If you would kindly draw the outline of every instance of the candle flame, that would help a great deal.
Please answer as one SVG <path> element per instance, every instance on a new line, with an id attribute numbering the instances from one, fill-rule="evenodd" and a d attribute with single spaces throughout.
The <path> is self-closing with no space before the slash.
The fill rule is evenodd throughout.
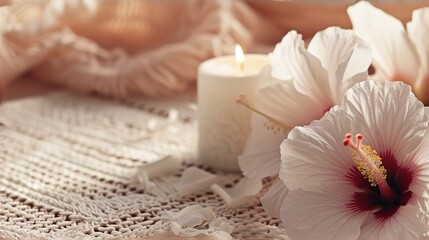
<path id="1" fill-rule="evenodd" d="M 240 45 L 238 44 L 236 44 L 235 47 L 235 56 L 236 62 L 239 68 L 241 74 L 244 70 L 244 61 L 245 59 L 243 51 Z"/>

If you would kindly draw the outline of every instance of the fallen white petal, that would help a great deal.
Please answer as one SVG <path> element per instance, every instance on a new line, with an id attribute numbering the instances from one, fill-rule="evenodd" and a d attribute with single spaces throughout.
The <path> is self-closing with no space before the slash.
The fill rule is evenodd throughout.
<path id="1" fill-rule="evenodd" d="M 209 233 L 206 231 L 208 230 L 204 230 L 193 228 L 185 228 L 181 230 L 180 234 L 176 234 L 179 236 L 186 237 L 192 237 L 201 235 Z"/>
<path id="2" fill-rule="evenodd" d="M 176 217 L 173 217 L 174 222 L 175 221 L 183 227 L 193 227 L 200 226 L 204 223 L 208 222 L 214 219 L 215 217 L 213 210 L 211 208 L 207 207 L 206 208 L 200 207 L 199 209 L 195 209 L 189 210 L 186 208 L 180 212 L 179 213 Z"/>
<path id="3" fill-rule="evenodd" d="M 136 173 L 136 178 L 137 182 L 138 182 L 144 185 L 145 189 L 147 189 L 153 186 L 154 185 L 150 180 L 146 171 L 138 171 L 137 175 Z"/>
<path id="4" fill-rule="evenodd" d="M 187 237 L 186 240 L 189 237 L 195 237 L 195 239 L 202 240 L 233 240 L 232 236 L 228 233 L 221 231 L 214 231 L 211 229 L 201 229 L 187 228 L 182 230 L 180 234 L 181 237 Z"/>
<path id="5" fill-rule="evenodd" d="M 233 208 L 241 206 L 246 204 L 252 201 L 257 195 L 262 188 L 262 182 L 260 179 L 243 177 L 237 185 L 230 189 L 225 189 L 217 184 L 213 184 L 211 187 L 212 191 L 220 196 L 225 202 L 228 207 Z"/>
<path id="6" fill-rule="evenodd" d="M 185 208 L 178 212 L 166 211 L 161 214 L 161 219 L 165 221 L 170 223 L 170 230 L 174 235 L 178 236 L 187 237 L 191 237 L 198 236 L 198 239 L 207 239 L 218 240 L 233 239 L 230 234 L 234 229 L 225 218 L 216 218 L 212 208 L 208 207 L 203 207 L 199 205 L 192 205 Z"/>
<path id="7" fill-rule="evenodd" d="M 215 218 L 207 226 L 206 221 L 198 226 L 193 227 L 181 228 L 180 229 L 178 236 L 191 237 L 198 236 L 198 240 L 199 239 L 222 240 L 233 239 L 230 234 L 233 232 L 234 227 L 229 224 L 224 218 Z M 175 226 L 175 231 L 177 231 L 177 226 Z M 197 227 L 204 227 L 202 229 Z"/>
<path id="8" fill-rule="evenodd" d="M 179 111 L 176 109 L 173 108 L 169 110 L 168 116 L 168 120 L 170 123 L 175 122 L 179 120 L 179 115 L 180 117 Z"/>
<path id="9" fill-rule="evenodd" d="M 231 235 L 225 232 L 221 231 L 217 231 L 215 232 L 214 232 L 207 237 L 209 238 L 204 238 L 204 240 L 231 240 L 233 239 Z"/>
<path id="10" fill-rule="evenodd" d="M 152 179 L 157 178 L 168 175 L 175 172 L 179 170 L 181 165 L 181 161 L 176 158 L 175 158 L 170 155 L 167 156 L 157 161 L 146 164 L 139 167 L 138 168 L 137 173 L 137 177 L 143 174 L 141 173 L 144 172 L 147 174 L 148 179 Z"/>
<path id="11" fill-rule="evenodd" d="M 167 211 L 162 213 L 161 216 L 162 219 L 177 223 L 178 224 L 183 227 L 194 227 L 200 225 L 204 222 L 208 222 L 214 220 L 215 216 L 212 209 L 208 207 L 205 208 L 199 205 L 192 205 L 185 208 L 178 212 Z"/>
<path id="12" fill-rule="evenodd" d="M 145 193 L 150 194 L 154 196 L 161 197 L 167 197 L 165 192 L 158 186 L 157 186 L 156 182 L 152 182 L 149 178 L 147 173 L 145 172 L 147 171 L 140 171 L 136 173 L 135 180 L 142 185 L 144 190 L 145 190 Z"/>
<path id="13" fill-rule="evenodd" d="M 150 119 L 147 123 L 147 129 L 152 132 L 160 131 L 165 130 L 169 130 L 173 123 L 177 122 L 179 120 L 180 114 L 178 110 L 173 108 L 171 109 L 169 109 L 168 114 L 167 120 L 161 119 Z"/>
<path id="14" fill-rule="evenodd" d="M 179 180 L 174 186 L 181 196 L 183 196 L 197 192 L 206 189 L 211 185 L 217 181 L 217 176 L 195 167 L 190 167 L 183 172 L 182 176 Z"/>
<path id="15" fill-rule="evenodd" d="M 182 226 L 179 224 L 175 222 L 171 222 L 170 225 L 170 229 L 173 234 L 178 235 L 179 235 L 182 229 Z"/>
<path id="16" fill-rule="evenodd" d="M 209 224 L 209 228 L 214 230 L 219 231 L 225 232 L 229 234 L 234 230 L 234 227 L 230 225 L 230 223 L 225 219 L 221 217 L 220 217 L 213 219 Z"/>

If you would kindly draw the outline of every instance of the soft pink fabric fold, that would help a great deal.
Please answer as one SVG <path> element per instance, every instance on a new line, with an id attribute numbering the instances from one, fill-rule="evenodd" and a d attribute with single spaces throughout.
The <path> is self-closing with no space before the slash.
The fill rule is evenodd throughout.
<path id="1" fill-rule="evenodd" d="M 236 43 L 241 43 L 246 49 L 252 41 L 250 33 L 237 19 L 233 12 L 231 3 L 224 1 L 204 1 L 194 0 L 172 1 L 107 1 L 85 0 L 67 0 L 60 4 L 56 1 L 17 1 L 10 6 L 0 7 L 0 74 L 3 81 L 10 81 L 26 71 L 40 79 L 81 92 L 94 92 L 108 96 L 144 95 L 151 96 L 167 95 L 184 90 L 195 81 L 198 65 L 208 58 L 232 52 Z M 245 5 L 237 2 L 240 12 L 248 11 Z"/>

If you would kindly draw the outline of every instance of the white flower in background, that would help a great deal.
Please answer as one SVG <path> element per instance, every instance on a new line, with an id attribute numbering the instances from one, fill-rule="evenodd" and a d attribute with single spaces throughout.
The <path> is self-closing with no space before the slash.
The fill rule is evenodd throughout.
<path id="1" fill-rule="evenodd" d="M 359 38 L 350 30 L 344 30 L 337 27 L 331 27 L 316 34 L 310 43 L 307 50 L 301 35 L 294 31 L 289 32 L 275 48 L 273 52 L 269 55 L 271 68 L 266 71 L 266 78 L 275 78 L 272 82 L 258 91 L 255 106 L 251 106 L 243 97 L 237 100 L 259 114 L 253 114 L 252 125 L 252 131 L 247 142 L 243 155 L 239 157 L 239 163 L 244 175 L 254 178 L 261 178 L 278 175 L 280 167 L 280 144 L 286 137 L 291 128 L 295 126 L 307 125 L 312 121 L 321 118 L 330 108 L 339 103 L 346 91 L 356 83 L 367 79 L 367 70 L 371 61 L 370 49 L 364 41 Z M 276 181 L 271 189 L 262 199 L 265 210 L 272 216 L 277 216 L 283 199 L 288 191 L 280 181 Z"/>
<path id="2" fill-rule="evenodd" d="M 345 240 L 372 240 L 381 239 L 398 240 L 421 239 L 429 229 L 427 208 L 429 179 L 429 144 L 428 121 L 423 104 L 415 96 L 408 85 L 398 82 L 367 81 L 356 85 L 348 92 L 342 105 L 335 107 L 320 120 L 314 122 L 308 126 L 294 128 L 281 146 L 282 162 L 279 176 L 289 189 L 281 210 L 281 219 L 291 239 L 310 240 L 316 239 Z"/>
<path id="3" fill-rule="evenodd" d="M 373 56 L 373 64 L 376 70 L 374 78 L 386 81 L 402 81 L 412 86 L 413 90 L 416 95 L 425 105 L 429 105 L 429 46 L 428 42 L 429 36 L 429 7 L 415 10 L 412 16 L 412 21 L 408 23 L 405 29 L 401 21 L 376 8 L 366 1 L 361 1 L 347 9 L 347 11 L 352 22 L 354 31 L 370 44 Z"/>

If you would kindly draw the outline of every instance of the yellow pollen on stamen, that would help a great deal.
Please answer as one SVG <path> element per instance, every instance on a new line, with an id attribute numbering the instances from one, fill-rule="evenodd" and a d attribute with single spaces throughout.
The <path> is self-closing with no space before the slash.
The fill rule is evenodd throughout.
<path id="1" fill-rule="evenodd" d="M 239 104 L 256 113 L 266 118 L 269 122 L 264 123 L 264 127 L 268 130 L 274 132 L 272 133 L 277 134 L 278 132 L 282 132 L 285 134 L 290 130 L 293 128 L 293 127 L 286 123 L 267 114 L 256 108 L 248 102 L 246 97 L 244 94 L 240 94 L 235 101 Z"/>
<path id="2" fill-rule="evenodd" d="M 370 146 L 361 144 L 364 136 L 360 134 L 356 135 L 356 144 L 352 138 L 353 138 L 352 134 L 346 134 L 343 144 L 346 146 L 350 147 L 354 150 L 352 153 L 352 158 L 358 170 L 370 184 L 373 187 L 377 186 L 380 191 L 380 194 L 386 199 L 392 199 L 395 194 L 392 190 L 388 184 L 386 180 L 387 176 L 387 171 L 382 164 L 382 160 L 375 149 L 374 151 Z"/>
<path id="3" fill-rule="evenodd" d="M 359 171 L 368 181 L 373 187 L 377 186 L 377 177 L 381 177 L 383 179 L 387 179 L 387 171 L 382 164 L 382 160 L 375 149 L 374 151 L 370 146 L 366 145 L 361 145 L 360 150 L 356 150 L 352 152 L 352 158 L 356 166 Z"/>

